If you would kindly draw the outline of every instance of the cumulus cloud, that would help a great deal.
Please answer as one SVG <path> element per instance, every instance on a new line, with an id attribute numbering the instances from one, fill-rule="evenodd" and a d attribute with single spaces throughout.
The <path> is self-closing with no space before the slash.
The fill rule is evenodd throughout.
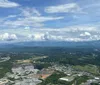
<path id="1" fill-rule="evenodd" d="M 82 41 L 86 41 L 97 40 L 99 38 L 100 40 L 100 36 L 95 35 L 91 36 L 92 35 L 88 32 L 83 33 L 84 35 L 83 37 L 83 35 L 80 37 L 73 35 L 75 36 L 69 35 L 68 34 L 70 33 L 68 33 L 61 35 L 63 34 L 59 31 L 58 31 L 54 33 L 50 32 L 43 32 L 31 34 L 27 35 L 29 36 L 27 37 L 33 41 L 71 41 L 75 42 Z M 76 34 L 77 34 L 77 33 L 76 32 Z"/>
<path id="2" fill-rule="evenodd" d="M 0 7 L 7 8 L 12 7 L 16 7 L 20 5 L 14 2 L 12 2 L 8 0 L 0 0 Z"/>
<path id="3" fill-rule="evenodd" d="M 54 41 L 55 40 L 59 41 L 62 40 L 62 36 L 58 36 L 50 34 L 46 32 L 47 33 L 39 33 L 29 34 L 28 37 L 29 38 L 33 40 L 34 41 L 47 41 L 50 40 L 48 41 L 53 40 Z"/>
<path id="4" fill-rule="evenodd" d="M 29 34 L 28 37 L 33 40 L 38 41 L 43 41 L 44 39 L 44 33 L 36 33 L 32 34 Z"/>
<path id="5" fill-rule="evenodd" d="M 54 33 L 56 34 L 48 33 L 46 32 L 44 35 L 44 40 L 49 41 L 47 40 L 52 41 L 74 41 L 75 42 L 82 41 L 82 39 L 80 38 L 68 36 L 67 34 L 63 35 L 59 33 L 59 34 Z"/>
<path id="6" fill-rule="evenodd" d="M 74 13 L 81 12 L 81 8 L 77 5 L 79 4 L 73 3 L 68 3 L 70 4 L 66 4 L 55 6 L 50 6 L 45 8 L 45 12 L 50 13 Z"/>
<path id="7" fill-rule="evenodd" d="M 0 32 L 3 36 L 5 33 L 6 38 L 3 37 L 2 39 L 1 38 L 0 36 L 0 40 L 9 40 L 9 37 L 7 37 L 12 35 L 10 34 L 15 34 L 14 36 L 16 37 L 12 39 L 14 40 L 17 39 L 17 41 L 76 41 L 74 42 L 83 41 L 87 41 L 96 40 L 100 40 L 100 32 L 98 32 L 98 30 L 95 26 L 95 28 L 91 26 L 72 26 L 74 27 L 70 26 L 72 27 L 61 28 L 57 29 L 59 28 L 43 28 L 39 29 L 41 28 L 37 29 L 33 28 L 33 29 L 27 26 L 28 27 L 26 27 L 23 29 L 17 28 L 19 29 L 8 29 L 8 31 L 10 32 L 6 33 L 7 31 L 7 29 L 5 29 L 1 31 Z M 1 33 L 3 32 L 4 34 Z"/>
<path id="8" fill-rule="evenodd" d="M 14 40 L 18 39 L 17 38 L 16 34 L 13 34 L 5 33 L 0 35 L 0 40 L 9 41 Z"/>

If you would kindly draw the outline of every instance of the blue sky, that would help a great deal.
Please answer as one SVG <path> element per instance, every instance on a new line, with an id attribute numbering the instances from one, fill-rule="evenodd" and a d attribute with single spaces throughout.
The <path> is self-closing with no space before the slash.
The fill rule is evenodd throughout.
<path id="1" fill-rule="evenodd" d="M 100 40 L 100 0 L 0 0 L 0 42 L 17 42 L 36 41 L 49 41 L 47 40 L 54 41 L 74 41 L 76 42 L 81 41 L 85 41 Z"/>

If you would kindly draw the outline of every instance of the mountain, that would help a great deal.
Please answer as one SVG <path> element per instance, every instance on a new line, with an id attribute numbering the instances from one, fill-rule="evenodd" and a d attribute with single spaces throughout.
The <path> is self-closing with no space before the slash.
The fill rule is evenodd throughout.
<path id="1" fill-rule="evenodd" d="M 96 49 L 100 50 L 100 41 L 98 40 L 99 41 L 95 41 L 81 42 L 61 42 L 49 41 L 45 41 L 35 42 L 37 41 L 33 42 L 25 42 L 11 43 L 0 43 L 0 53 L 1 51 L 3 52 L 7 51 L 5 52 L 16 52 L 14 51 L 19 52 L 29 52 L 40 51 L 40 52 L 44 50 L 47 51 L 45 50 L 51 49 L 52 51 L 52 48 L 62 49 L 66 48 L 64 49 L 68 48 L 67 49 L 75 50 L 75 52 L 77 48 L 78 51 L 82 50 L 86 51 L 85 50 L 87 51 Z"/>
<path id="2" fill-rule="evenodd" d="M 37 47 L 35 46 L 40 47 L 85 47 L 83 48 L 92 47 L 100 47 L 100 41 L 99 40 L 97 41 L 89 41 L 85 42 L 87 41 L 83 42 L 68 42 L 62 41 L 64 42 L 50 41 L 36 41 L 28 42 L 24 42 L 10 43 L 0 43 L 0 48 L 6 48 L 11 47 L 9 48 L 14 47 Z"/>

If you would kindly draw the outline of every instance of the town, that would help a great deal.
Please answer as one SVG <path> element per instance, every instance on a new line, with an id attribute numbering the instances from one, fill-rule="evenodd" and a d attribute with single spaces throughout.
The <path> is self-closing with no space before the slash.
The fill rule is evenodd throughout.
<path id="1" fill-rule="evenodd" d="M 12 63 L 11 72 L 10 70 L 10 72 L 6 72 L 4 76 L 0 79 L 0 85 L 58 85 L 56 84 L 61 85 L 66 85 L 64 84 L 71 85 L 92 85 L 97 84 L 99 85 L 100 83 L 100 74 L 98 66 L 89 64 L 84 66 L 83 68 L 81 65 L 74 66 L 76 65 L 62 64 L 60 64 L 56 62 L 52 62 L 50 63 L 41 61 L 46 59 L 49 57 L 47 56 L 32 56 L 32 57 L 24 59 L 19 59 L 21 60 L 16 59 L 12 62 L 12 57 L 1 57 L 1 63 L 6 63 L 4 62 L 11 61 Z M 49 78 L 51 78 L 55 79 L 55 81 L 51 79 L 48 83 Z M 0 67 L 0 70 L 4 69 L 2 68 L 4 67 Z M 72 53 L 69 54 L 72 55 Z M 93 56 L 95 56 L 94 54 Z"/>

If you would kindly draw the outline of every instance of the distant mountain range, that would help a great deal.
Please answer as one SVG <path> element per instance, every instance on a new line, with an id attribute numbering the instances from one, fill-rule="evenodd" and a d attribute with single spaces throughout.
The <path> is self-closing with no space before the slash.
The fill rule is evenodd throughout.
<path id="1" fill-rule="evenodd" d="M 100 40 L 96 41 L 89 41 L 85 42 L 87 41 L 83 42 L 64 42 L 50 41 L 37 41 L 29 42 L 25 42 L 11 43 L 0 43 L 0 48 L 6 48 L 19 47 L 37 47 L 35 46 L 40 47 L 38 46 L 43 47 L 85 47 L 83 48 L 92 47 L 100 47 Z"/>

